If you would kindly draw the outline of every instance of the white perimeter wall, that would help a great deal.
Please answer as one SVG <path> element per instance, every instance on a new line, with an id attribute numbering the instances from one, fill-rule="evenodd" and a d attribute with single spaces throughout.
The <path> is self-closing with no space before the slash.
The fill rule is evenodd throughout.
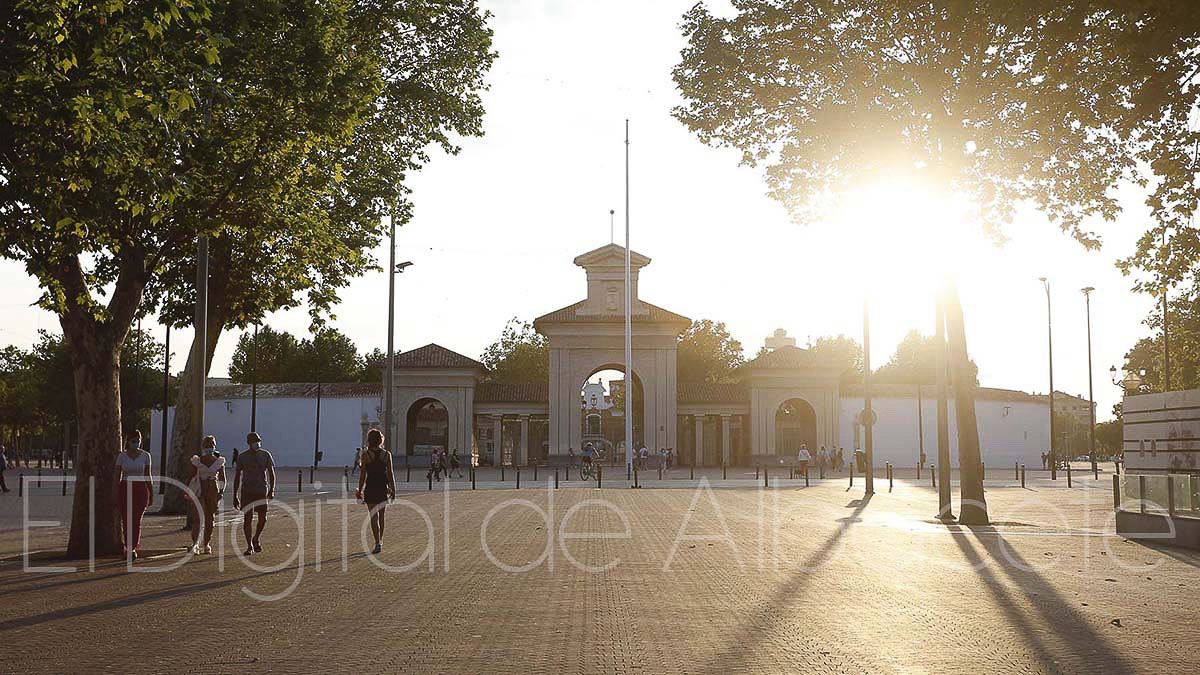
<path id="1" fill-rule="evenodd" d="M 983 463 L 999 468 L 1010 468 L 1014 462 L 1024 463 L 1030 468 L 1041 467 L 1040 454 L 1048 448 L 1049 428 L 1048 405 L 1044 403 L 978 400 L 975 405 Z M 872 406 L 879 418 L 874 433 L 874 465 L 881 466 L 888 461 L 899 467 L 915 467 L 918 455 L 917 398 L 872 398 Z M 921 399 L 926 463 L 937 462 L 937 430 L 936 399 Z M 839 427 L 841 446 L 850 454 L 854 441 L 853 419 L 863 408 L 863 399 L 859 397 L 842 397 Z M 949 401 L 950 446 L 952 466 L 959 466 L 954 400 Z M 862 429 L 858 442 L 862 443 Z"/>
<path id="2" fill-rule="evenodd" d="M 263 447 L 270 450 L 278 466 L 308 466 L 312 464 L 314 445 L 315 398 L 259 398 L 257 405 L 257 430 L 263 440 Z M 363 419 L 365 414 L 368 426 L 378 424 L 378 409 L 382 404 L 378 397 L 360 398 L 321 398 L 320 449 L 325 453 L 321 466 L 347 466 L 352 464 L 355 449 L 363 445 Z M 229 400 L 229 408 L 224 400 L 206 401 L 205 432 L 215 436 L 223 456 L 229 458 L 233 448 L 246 449 L 245 436 L 250 431 L 250 399 Z M 161 429 L 161 410 L 153 415 L 149 448 L 157 464 Z M 174 407 L 168 410 L 169 432 L 174 419 Z"/>

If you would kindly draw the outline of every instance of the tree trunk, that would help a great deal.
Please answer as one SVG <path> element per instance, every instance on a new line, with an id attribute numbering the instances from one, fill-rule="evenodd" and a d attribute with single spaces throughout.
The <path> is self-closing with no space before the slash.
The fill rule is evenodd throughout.
<path id="1" fill-rule="evenodd" d="M 946 325 L 949 347 L 949 361 L 952 384 L 954 391 L 960 467 L 960 485 L 961 497 L 959 523 L 971 525 L 987 525 L 989 520 L 983 487 L 981 459 L 974 395 L 975 383 L 971 377 L 962 310 L 956 287 L 951 283 L 946 294 Z"/>
<path id="2" fill-rule="evenodd" d="M 951 499 L 951 466 L 948 425 L 948 400 L 947 383 L 949 379 L 948 370 L 947 349 L 945 339 L 945 294 L 938 296 L 935 315 L 936 319 L 935 337 L 936 347 L 935 359 L 937 406 L 937 472 L 939 503 L 938 518 L 952 521 L 954 517 Z"/>
<path id="3" fill-rule="evenodd" d="M 95 554 L 100 555 L 118 554 L 122 551 L 118 509 L 113 487 L 113 475 L 116 457 L 122 447 L 119 366 L 120 347 L 92 322 L 63 319 L 62 324 L 72 363 L 78 419 L 78 456 L 75 470 L 76 482 L 67 553 L 72 558 L 88 557 L 94 528 Z"/>
<path id="4" fill-rule="evenodd" d="M 165 475 L 186 484 L 191 469 L 190 458 L 199 452 L 200 430 L 196 426 L 194 385 L 196 344 L 193 338 L 176 399 L 173 425 Z M 225 322 L 225 312 L 218 306 L 208 313 L 205 379 Z M 182 515 L 187 512 L 188 500 L 183 490 L 169 483 L 165 491 L 161 513 L 165 515 Z"/>

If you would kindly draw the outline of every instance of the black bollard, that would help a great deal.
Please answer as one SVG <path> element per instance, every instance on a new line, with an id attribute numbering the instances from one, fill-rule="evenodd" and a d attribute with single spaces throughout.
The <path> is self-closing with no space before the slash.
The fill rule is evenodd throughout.
<path id="1" fill-rule="evenodd" d="M 406 462 L 406 482 L 411 482 L 411 465 Z"/>
<path id="2" fill-rule="evenodd" d="M 727 466 L 724 462 L 722 465 L 722 476 L 723 480 L 727 479 Z"/>
<path id="3" fill-rule="evenodd" d="M 854 482 L 854 466 L 855 468 L 853 458 L 849 464 L 849 486 L 853 488 Z"/>
<path id="4" fill-rule="evenodd" d="M 62 496 L 66 496 L 67 492 L 67 483 L 66 478 L 68 473 L 64 470 L 62 473 Z"/>
<path id="5" fill-rule="evenodd" d="M 310 481 L 309 479 L 310 485 L 313 484 L 314 480 L 314 474 L 315 466 L 310 466 Z"/>
<path id="6" fill-rule="evenodd" d="M 570 481 L 570 465 L 569 462 L 565 468 L 565 475 L 564 479 L 568 482 Z"/>
<path id="7" fill-rule="evenodd" d="M 694 472 L 695 466 L 694 461 L 693 463 L 690 467 L 690 479 L 694 481 Z"/>
<path id="8" fill-rule="evenodd" d="M 602 465 L 598 464 L 596 465 L 597 487 L 598 489 L 602 488 Z"/>
<path id="9" fill-rule="evenodd" d="M 1069 488 L 1072 487 L 1072 479 L 1071 466 L 1069 462 L 1066 464 L 1067 474 L 1067 483 Z"/>
<path id="10" fill-rule="evenodd" d="M 554 489 L 558 490 L 559 484 L 559 472 L 557 468 L 555 468 L 554 479 Z"/>
<path id="11" fill-rule="evenodd" d="M 298 492 L 302 494 L 302 470 L 298 469 L 297 474 L 297 482 Z"/>
<path id="12" fill-rule="evenodd" d="M 809 487 L 810 483 L 809 482 L 809 472 L 807 467 L 805 467 L 804 475 L 805 481 L 805 487 Z"/>
<path id="13" fill-rule="evenodd" d="M 985 480 L 986 478 L 986 464 L 982 462 L 981 463 L 981 480 Z"/>
<path id="14" fill-rule="evenodd" d="M 635 467 L 633 471 L 633 476 L 634 488 L 640 488 L 639 479 L 639 472 Z"/>
<path id="15" fill-rule="evenodd" d="M 1098 462 L 1093 464 L 1094 480 L 1098 480 Z"/>
<path id="16" fill-rule="evenodd" d="M 519 465 L 516 470 L 516 489 L 520 489 L 520 470 Z"/>
<path id="17" fill-rule="evenodd" d="M 631 480 L 631 464 L 627 464 L 627 480 Z"/>
<path id="18" fill-rule="evenodd" d="M 1020 472 L 1019 476 L 1021 487 L 1025 488 L 1026 484 L 1026 480 L 1025 465 L 1021 463 L 1020 468 Z"/>
<path id="19" fill-rule="evenodd" d="M 760 472 L 760 468 L 757 464 L 755 468 L 756 471 L 755 476 L 756 481 L 758 480 Z"/>
<path id="20" fill-rule="evenodd" d="M 24 487 L 23 473 L 18 475 L 19 495 L 17 496 L 22 497 L 23 495 L 23 485 Z"/>
<path id="21" fill-rule="evenodd" d="M 763 481 L 764 487 L 769 487 L 769 470 L 767 466 L 763 466 Z"/>
<path id="22" fill-rule="evenodd" d="M 431 491 L 432 489 L 433 475 L 431 470 L 427 474 L 428 490 Z"/>
<path id="23" fill-rule="evenodd" d="M 533 467 L 534 471 L 534 479 L 536 483 L 538 479 L 538 464 L 534 463 Z"/>
<path id="24" fill-rule="evenodd" d="M 1019 468 L 1019 464 L 1018 462 L 1014 462 L 1014 479 L 1015 479 L 1019 480 L 1020 476 Z"/>
<path id="25" fill-rule="evenodd" d="M 892 465 L 891 466 L 889 462 L 888 466 L 888 470 L 889 492 L 893 491 L 894 483 L 894 473 Z"/>
<path id="26" fill-rule="evenodd" d="M 473 465 L 470 467 L 470 471 L 472 490 L 476 490 L 476 471 Z"/>
<path id="27" fill-rule="evenodd" d="M 500 465 L 501 481 L 504 482 L 505 480 L 505 466 L 502 461 Z"/>
<path id="28" fill-rule="evenodd" d="M 1115 473 L 1113 476 L 1113 489 L 1114 511 L 1119 511 L 1121 503 L 1121 496 L 1119 476 Z"/>
<path id="29" fill-rule="evenodd" d="M 37 487 L 40 488 L 42 487 L 42 470 L 40 465 L 41 461 L 39 458 L 39 464 L 37 472 Z"/>
<path id="30" fill-rule="evenodd" d="M 930 475 L 932 487 L 937 488 L 936 477 L 936 465 L 931 464 L 930 471 Z"/>

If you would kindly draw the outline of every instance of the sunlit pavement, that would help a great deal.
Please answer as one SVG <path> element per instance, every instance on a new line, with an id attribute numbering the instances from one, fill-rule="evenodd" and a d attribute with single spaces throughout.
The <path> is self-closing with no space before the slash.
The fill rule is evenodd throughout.
<path id="1" fill-rule="evenodd" d="M 551 475 L 513 477 L 480 472 L 476 488 L 456 479 L 449 491 L 414 476 L 390 508 L 385 550 L 376 564 L 362 551 L 363 506 L 340 503 L 340 472 L 317 473 L 323 487 L 283 483 L 260 553 L 243 562 L 236 514 L 222 513 L 223 554 L 185 560 L 176 551 L 188 542 L 179 518 L 148 517 L 143 545 L 161 557 L 135 563 L 134 572 L 184 562 L 169 572 L 130 574 L 123 561 L 65 562 L 34 556 L 33 565 L 81 565 L 75 573 L 22 572 L 22 530 L 0 532 L 0 632 L 4 673 L 113 670 L 233 672 L 663 672 L 1195 672 L 1200 555 L 1129 542 L 1113 534 L 1111 474 L 1075 476 L 1072 489 L 1030 470 L 1026 489 L 990 466 L 987 496 L 994 527 L 967 528 L 936 523 L 936 491 L 902 471 L 893 491 L 879 474 L 873 499 L 862 500 L 862 479 L 784 480 L 767 489 L 744 469 L 722 481 L 720 468 L 689 478 L 686 469 L 659 483 L 655 471 L 638 491 L 606 471 L 602 489 L 561 476 L 557 492 Z M 31 529 L 30 550 L 62 548 L 63 528 Z M 33 512 L 54 502 L 45 485 L 30 501 Z M 15 491 L 0 501 L 6 519 L 15 507 Z M 303 509 L 303 538 L 287 515 Z"/>

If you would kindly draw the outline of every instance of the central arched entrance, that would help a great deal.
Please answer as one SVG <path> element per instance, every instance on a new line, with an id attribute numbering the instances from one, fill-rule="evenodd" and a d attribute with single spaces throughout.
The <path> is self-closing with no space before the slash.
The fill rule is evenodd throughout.
<path id="1" fill-rule="evenodd" d="M 449 429 L 449 416 L 446 406 L 435 398 L 423 398 L 414 402 L 407 411 L 406 442 L 406 455 L 427 458 L 436 451 L 443 451 L 447 449 Z"/>
<path id="2" fill-rule="evenodd" d="M 817 433 L 816 414 L 812 406 L 805 400 L 798 398 L 792 398 L 785 401 L 777 408 L 775 418 L 775 455 L 797 455 L 802 445 L 815 457 L 817 449 Z"/>
<path id="3" fill-rule="evenodd" d="M 605 463 L 624 465 L 625 429 L 625 406 L 626 378 L 622 367 L 610 364 L 598 368 L 585 379 L 580 390 L 580 426 L 582 433 L 580 447 L 574 448 L 578 452 L 589 445 L 603 453 Z M 633 427 L 634 449 L 640 449 L 645 444 L 644 421 L 644 391 L 636 371 L 633 378 Z"/>

